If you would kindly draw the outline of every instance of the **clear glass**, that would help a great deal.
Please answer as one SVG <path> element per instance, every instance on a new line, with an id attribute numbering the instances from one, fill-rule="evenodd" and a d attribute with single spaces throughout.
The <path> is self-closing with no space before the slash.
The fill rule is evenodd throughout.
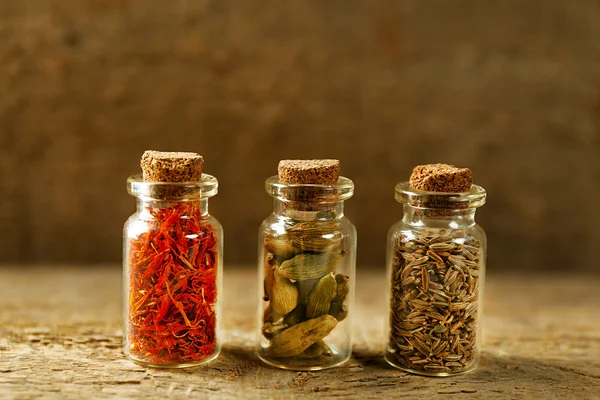
<path id="1" fill-rule="evenodd" d="M 266 363 L 283 369 L 302 370 L 319 370 L 340 365 L 350 358 L 352 350 L 351 324 L 353 309 L 356 256 L 356 228 L 344 215 L 343 201 L 353 196 L 354 185 L 351 180 L 341 177 L 336 185 L 294 185 L 281 183 L 275 175 L 266 181 L 266 190 L 274 199 L 274 211 L 261 225 L 259 233 L 259 260 L 260 304 L 258 316 L 258 356 Z"/>
<path id="2" fill-rule="evenodd" d="M 390 365 L 412 373 L 431 376 L 449 376 L 475 370 L 480 358 L 481 346 L 481 321 L 487 242 L 484 230 L 475 223 L 475 210 L 485 203 L 486 191 L 474 184 L 469 192 L 463 193 L 412 192 L 407 181 L 396 186 L 396 198 L 404 207 L 403 219 L 389 229 L 387 249 L 388 298 L 391 312 L 385 329 L 388 339 L 385 350 L 385 358 Z"/>
<path id="3" fill-rule="evenodd" d="M 124 354 L 133 361 L 144 366 L 171 368 L 189 367 L 207 363 L 219 355 L 221 344 L 219 337 L 221 319 L 220 298 L 221 291 L 223 230 L 218 221 L 208 213 L 208 199 L 217 193 L 218 183 L 214 177 L 203 173 L 201 181 L 180 183 L 145 182 L 140 175 L 130 177 L 127 182 L 128 192 L 137 198 L 137 211 L 126 222 L 124 228 L 123 280 L 124 288 Z"/>

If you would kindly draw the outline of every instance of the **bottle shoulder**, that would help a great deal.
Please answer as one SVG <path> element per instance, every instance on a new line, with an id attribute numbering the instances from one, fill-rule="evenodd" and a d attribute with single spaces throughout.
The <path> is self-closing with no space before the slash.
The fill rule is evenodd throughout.
<path id="1" fill-rule="evenodd" d="M 388 237 L 398 236 L 399 235 L 407 237 L 425 237 L 446 236 L 455 239 L 469 237 L 476 238 L 482 242 L 486 242 L 486 235 L 484 230 L 480 225 L 474 224 L 470 226 L 460 227 L 455 227 L 447 226 L 439 227 L 424 225 L 409 224 L 401 220 L 390 226 L 388 233 Z"/>
<path id="2" fill-rule="evenodd" d="M 347 218 L 343 217 L 332 219 L 306 220 L 297 220 L 279 216 L 273 213 L 268 216 L 263 220 L 259 229 L 259 232 L 276 236 L 283 234 L 290 230 L 294 230 L 297 231 L 305 228 L 314 229 L 315 226 L 318 226 L 320 230 L 333 232 L 340 231 L 346 234 L 356 235 L 356 229 L 353 223 Z"/>

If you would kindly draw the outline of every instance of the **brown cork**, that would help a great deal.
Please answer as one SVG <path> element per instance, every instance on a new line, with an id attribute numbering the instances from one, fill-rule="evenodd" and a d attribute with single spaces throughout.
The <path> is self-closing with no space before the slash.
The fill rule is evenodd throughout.
<path id="1" fill-rule="evenodd" d="M 340 164 L 339 160 L 329 159 L 318 159 L 316 160 L 280 160 L 278 167 L 279 180 L 284 183 L 293 184 L 311 184 L 332 185 L 338 182 L 340 171 Z"/>
<path id="2" fill-rule="evenodd" d="M 202 180 L 203 157 L 196 153 L 188 152 L 164 152 L 148 150 L 142 155 L 140 163 L 143 173 L 143 178 L 145 181 L 164 182 L 191 182 Z"/>
<path id="3" fill-rule="evenodd" d="M 471 170 L 467 168 L 459 168 L 453 165 L 443 164 L 429 164 L 427 165 L 420 165 L 415 167 L 410 177 L 410 187 L 415 190 L 435 192 L 457 193 L 470 191 L 473 180 Z"/>

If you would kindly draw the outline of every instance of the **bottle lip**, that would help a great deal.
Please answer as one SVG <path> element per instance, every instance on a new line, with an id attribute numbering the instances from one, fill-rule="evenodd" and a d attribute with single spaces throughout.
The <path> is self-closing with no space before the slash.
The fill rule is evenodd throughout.
<path id="1" fill-rule="evenodd" d="M 144 181 L 142 173 L 130 176 L 127 180 L 127 190 L 129 194 L 136 197 L 159 198 L 199 198 L 201 199 L 213 197 L 218 193 L 218 180 L 213 176 L 208 174 L 202 173 L 200 181 L 180 182 L 170 182 Z"/>
<path id="2" fill-rule="evenodd" d="M 445 192 L 436 192 L 420 191 L 411 189 L 408 181 L 398 183 L 395 188 L 395 199 L 400 203 L 423 209 L 454 209 L 477 208 L 483 206 L 486 202 L 486 191 L 483 187 L 473 184 L 468 192 L 455 193 Z"/>
<path id="3" fill-rule="evenodd" d="M 265 184 L 265 190 L 271 196 L 281 200 L 296 201 L 334 202 L 343 201 L 348 199 L 354 195 L 354 182 L 346 177 L 340 176 L 337 182 L 333 185 L 313 184 L 293 184 L 285 183 L 280 181 L 277 174 L 266 179 Z"/>

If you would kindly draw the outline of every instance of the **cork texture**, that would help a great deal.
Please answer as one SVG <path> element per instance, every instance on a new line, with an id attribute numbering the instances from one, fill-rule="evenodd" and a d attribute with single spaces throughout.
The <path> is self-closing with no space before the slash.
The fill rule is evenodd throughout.
<path id="1" fill-rule="evenodd" d="M 200 181 L 202 178 L 202 170 L 204 162 L 203 157 L 196 153 L 188 152 L 166 152 L 147 150 L 143 154 L 140 160 L 140 165 L 143 172 L 143 178 L 145 181 L 166 182 L 187 182 Z"/>
<path id="2" fill-rule="evenodd" d="M 120 261 L 123 223 L 135 209 L 135 200 L 126 193 L 125 178 L 139 171 L 139 158 L 145 149 L 200 150 L 210 159 L 210 173 L 219 178 L 219 195 L 209 201 L 209 211 L 225 226 L 225 263 L 256 263 L 257 229 L 273 208 L 272 199 L 265 193 L 264 182 L 281 159 L 341 159 L 344 174 L 355 182 L 355 195 L 346 203 L 345 214 L 358 227 L 358 263 L 384 266 L 387 230 L 402 217 L 402 207 L 394 199 L 394 185 L 408 178 L 415 165 L 440 162 L 472 168 L 476 183 L 488 190 L 487 204 L 477 212 L 476 219 L 489 235 L 488 270 L 597 270 L 597 245 L 600 241 L 600 156 L 600 4 L 597 0 L 493 1 L 467 0 L 441 1 L 353 0 L 317 1 L 241 1 L 43 0 L 0 2 L 0 261 L 24 263 L 80 262 L 88 264 Z"/>
<path id="3" fill-rule="evenodd" d="M 278 165 L 278 170 L 279 180 L 284 183 L 293 184 L 308 184 L 331 185 L 337 183 L 340 175 L 340 161 L 331 159 L 313 160 L 281 160 Z"/>
<path id="4" fill-rule="evenodd" d="M 473 180 L 471 169 L 465 168 L 459 168 L 453 165 L 443 164 L 430 164 L 426 165 L 419 165 L 414 168 L 410 177 L 409 184 L 412 189 L 423 191 L 453 193 L 468 192 L 472 186 Z"/>

